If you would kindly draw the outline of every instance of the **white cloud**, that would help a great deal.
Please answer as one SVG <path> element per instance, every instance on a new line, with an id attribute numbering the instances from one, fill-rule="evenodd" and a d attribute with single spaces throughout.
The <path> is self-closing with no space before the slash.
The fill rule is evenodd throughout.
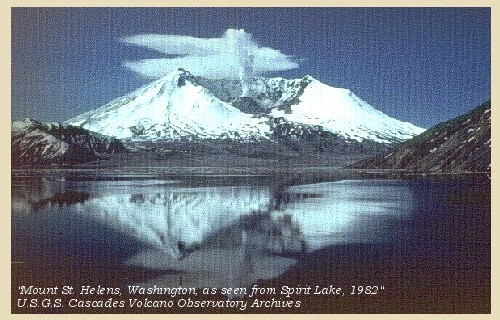
<path id="1" fill-rule="evenodd" d="M 295 60 L 275 49 L 259 46 L 252 40 L 251 35 L 241 30 L 230 29 L 220 38 L 198 38 L 187 36 L 148 34 L 136 35 L 122 38 L 121 41 L 128 44 L 145 47 L 165 54 L 167 57 L 159 59 L 149 59 L 125 62 L 124 66 L 143 76 L 154 78 L 159 78 L 178 68 L 184 68 L 195 75 L 215 79 L 238 79 L 242 81 L 243 91 L 245 91 L 245 83 L 249 77 L 266 72 L 294 69 L 300 67 Z M 173 55 L 177 57 L 168 57 Z"/>

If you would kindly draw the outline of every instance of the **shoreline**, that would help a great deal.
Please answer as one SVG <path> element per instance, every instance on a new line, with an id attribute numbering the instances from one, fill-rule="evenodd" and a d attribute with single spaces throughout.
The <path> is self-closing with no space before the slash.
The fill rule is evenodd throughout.
<path id="1" fill-rule="evenodd" d="M 422 172 L 397 169 L 356 169 L 326 166 L 294 166 L 278 168 L 272 167 L 249 167 L 205 166 L 181 166 L 177 167 L 123 167 L 119 169 L 105 168 L 11 168 L 11 179 L 27 177 L 57 177 L 71 180 L 85 177 L 90 180 L 112 178 L 127 180 L 128 179 L 152 179 L 183 178 L 257 178 L 261 177 L 265 178 L 308 179 L 321 178 L 325 179 L 332 178 L 385 178 L 407 179 L 418 178 L 442 178 L 465 177 L 482 177 L 491 179 L 491 172 Z"/>

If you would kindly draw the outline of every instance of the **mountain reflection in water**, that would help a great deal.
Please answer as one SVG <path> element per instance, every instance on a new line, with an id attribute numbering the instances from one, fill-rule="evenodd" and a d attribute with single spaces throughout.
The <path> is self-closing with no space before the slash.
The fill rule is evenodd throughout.
<path id="1" fill-rule="evenodd" d="M 166 271 L 164 275 L 149 280 L 144 284 L 172 286 L 181 284 L 195 287 L 220 286 L 242 287 L 258 280 L 277 277 L 297 262 L 298 255 L 320 249 L 334 244 L 383 241 L 394 236 L 386 228 L 411 214 L 413 194 L 404 184 L 384 181 L 382 187 L 377 183 L 358 180 L 346 180 L 305 185 L 279 187 L 261 186 L 240 186 L 184 187 L 169 183 L 113 182 L 82 182 L 63 187 L 55 188 L 51 185 L 53 196 L 47 198 L 47 191 L 40 192 L 42 199 L 33 202 L 32 209 L 47 214 L 68 210 L 82 218 L 90 219 L 145 245 L 146 249 L 124 259 L 127 266 Z"/>
<path id="2" fill-rule="evenodd" d="M 293 177 L 190 177 L 175 181 L 171 180 L 121 177 L 80 177 L 54 180 L 31 177 L 13 178 L 11 187 L 12 201 L 12 287 L 16 288 L 21 285 L 54 286 L 63 284 L 120 287 L 126 290 L 127 285 L 177 287 L 248 288 L 255 284 L 267 287 L 313 285 L 349 287 L 354 284 L 376 284 L 391 288 L 378 298 L 369 300 L 343 299 L 343 303 L 333 303 L 330 297 L 300 297 L 305 300 L 303 312 L 386 312 L 459 313 L 490 312 L 491 248 L 491 187 L 488 177 L 467 175 L 459 176 L 447 175 L 394 180 L 380 179 L 344 180 L 357 177 L 333 176 L 305 179 Z M 13 295 L 13 303 L 24 296 Z"/>

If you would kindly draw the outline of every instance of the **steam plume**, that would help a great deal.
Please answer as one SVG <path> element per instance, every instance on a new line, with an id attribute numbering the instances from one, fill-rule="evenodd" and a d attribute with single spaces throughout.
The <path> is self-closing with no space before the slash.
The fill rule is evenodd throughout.
<path id="1" fill-rule="evenodd" d="M 266 47 L 261 47 L 254 42 L 251 35 L 242 29 L 228 29 L 221 38 L 197 38 L 189 36 L 149 34 L 136 35 L 119 39 L 125 43 L 144 47 L 175 57 L 169 57 L 157 59 L 147 59 L 136 61 L 125 61 L 124 66 L 141 75 L 151 78 L 159 78 L 178 68 L 183 68 L 198 76 L 214 79 L 233 79 L 241 81 L 242 89 L 242 96 L 248 95 L 248 83 L 252 76 L 271 71 L 279 71 L 293 69 L 299 67 L 298 63 L 289 56 L 282 53 L 278 50 Z"/>

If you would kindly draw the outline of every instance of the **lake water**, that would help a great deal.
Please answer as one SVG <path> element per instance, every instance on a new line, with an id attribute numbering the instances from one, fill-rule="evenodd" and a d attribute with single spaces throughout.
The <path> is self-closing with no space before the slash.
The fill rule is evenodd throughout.
<path id="1" fill-rule="evenodd" d="M 244 312 L 385 313 L 490 312 L 490 263 L 491 233 L 490 180 L 480 177 L 457 177 L 442 179 L 331 179 L 305 183 L 292 183 L 272 178 L 211 178 L 198 183 L 196 178 L 182 179 L 86 179 L 26 177 L 12 179 L 12 312 L 184 312 L 243 312 L 237 309 L 136 309 L 20 308 L 16 306 L 20 285 L 49 286 L 84 285 L 125 288 L 130 285 L 171 287 L 250 288 L 254 285 L 279 288 L 285 286 L 342 287 L 346 297 L 302 295 L 287 298 L 301 301 L 301 308 L 249 308 Z M 378 287 L 378 294 L 350 294 L 353 286 L 357 289 L 359 285 Z M 241 294 L 229 295 L 229 299 L 251 299 Z M 288 297 L 274 295 L 277 301 Z"/>

